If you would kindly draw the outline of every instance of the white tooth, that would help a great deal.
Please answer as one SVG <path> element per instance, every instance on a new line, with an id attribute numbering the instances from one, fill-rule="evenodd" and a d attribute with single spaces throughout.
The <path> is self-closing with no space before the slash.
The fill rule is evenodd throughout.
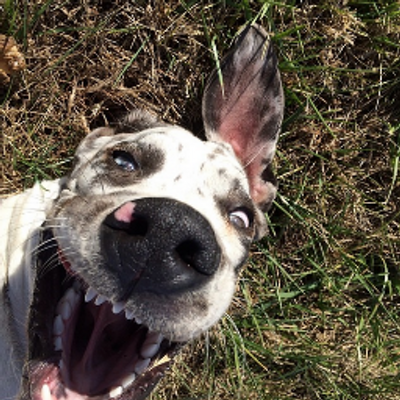
<path id="1" fill-rule="evenodd" d="M 134 312 L 132 311 L 125 310 L 125 313 L 126 319 L 131 320 L 135 319 L 134 318 Z"/>
<path id="2" fill-rule="evenodd" d="M 54 336 L 59 336 L 63 333 L 64 329 L 64 324 L 61 316 L 59 314 L 55 319 L 53 325 L 53 332 Z"/>
<path id="3" fill-rule="evenodd" d="M 41 399 L 44 400 L 52 400 L 51 390 L 47 384 L 44 384 L 41 390 Z"/>
<path id="4" fill-rule="evenodd" d="M 57 312 L 62 316 L 63 320 L 67 320 L 71 317 L 72 311 L 72 309 L 70 304 L 68 301 L 64 301 L 60 303 L 59 304 L 57 308 Z"/>
<path id="5" fill-rule="evenodd" d="M 143 358 L 151 358 L 155 356 L 159 350 L 163 337 L 161 334 L 154 332 L 148 332 L 148 333 L 144 342 L 141 348 L 140 353 Z"/>
<path id="6" fill-rule="evenodd" d="M 102 295 L 98 295 L 97 298 L 96 298 L 94 303 L 98 306 L 102 304 L 107 301 L 107 298 L 106 297 Z"/>
<path id="7" fill-rule="evenodd" d="M 143 345 L 140 351 L 141 356 L 146 359 L 154 357 L 157 353 L 159 349 L 159 345 L 157 344 L 150 344 L 146 345 Z"/>
<path id="8" fill-rule="evenodd" d="M 146 359 L 139 360 L 136 364 L 134 369 L 135 373 L 139 375 L 145 371 L 148 367 L 151 361 L 150 358 L 144 358 Z"/>
<path id="9" fill-rule="evenodd" d="M 163 337 L 160 333 L 154 332 L 149 331 L 146 336 L 146 338 L 144 342 L 145 344 L 150 343 L 155 344 L 159 344 L 162 342 L 163 338 Z"/>
<path id="10" fill-rule="evenodd" d="M 135 317 L 135 322 L 140 325 L 142 325 L 143 322 L 142 319 L 141 319 L 137 317 Z"/>
<path id="11" fill-rule="evenodd" d="M 123 379 L 122 383 L 122 387 L 125 388 L 126 388 L 132 384 L 135 381 L 136 377 L 136 376 L 133 372 L 131 375 L 129 375 Z"/>
<path id="12" fill-rule="evenodd" d="M 85 302 L 89 302 L 94 299 L 97 295 L 97 292 L 92 288 L 90 286 L 85 295 Z"/>
<path id="13" fill-rule="evenodd" d="M 69 288 L 66 292 L 63 298 L 64 300 L 69 302 L 72 306 L 76 305 L 79 300 L 79 293 L 76 292 L 73 288 Z"/>
<path id="14" fill-rule="evenodd" d="M 112 312 L 115 314 L 119 314 L 124 308 L 125 304 L 122 302 L 116 302 L 118 303 L 114 303 L 112 308 Z"/>
<path id="15" fill-rule="evenodd" d="M 122 386 L 118 386 L 118 387 L 113 388 L 109 393 L 110 398 L 116 397 L 121 395 L 123 393 L 123 389 Z"/>
<path id="16" fill-rule="evenodd" d="M 63 349 L 62 344 L 62 340 L 60 336 L 55 336 L 54 338 L 53 345 L 54 343 L 54 348 L 57 352 L 58 351 Z"/>
<path id="17" fill-rule="evenodd" d="M 61 299 L 57 305 L 57 310 L 56 308 L 57 313 L 62 315 L 64 319 L 68 319 L 72 313 L 72 309 L 75 308 L 79 301 L 80 297 L 81 296 L 77 293 L 71 288 L 69 288 Z"/>

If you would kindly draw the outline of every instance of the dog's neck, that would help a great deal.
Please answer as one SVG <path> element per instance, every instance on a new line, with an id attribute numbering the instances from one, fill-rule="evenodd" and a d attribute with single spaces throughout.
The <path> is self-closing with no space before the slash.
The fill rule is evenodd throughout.
<path id="1" fill-rule="evenodd" d="M 8 232 L 8 240 L 0 240 L 0 253 L 3 257 L 0 261 L 0 295 L 3 299 L 4 307 L 0 307 L 0 325 L 9 327 L 3 331 L 0 343 L 0 385 L 11 390 L 9 397 L 2 392 L 3 398 L 12 398 L 20 384 L 20 377 L 23 365 L 27 352 L 27 335 L 26 328 L 32 294 L 32 282 L 35 278 L 31 254 L 36 254 L 40 240 L 40 229 L 38 229 L 46 219 L 47 211 L 59 193 L 60 180 L 38 183 L 32 188 L 16 196 L 1 200 L 3 231 Z M 3 380 L 7 381 L 7 385 L 3 385 Z"/>

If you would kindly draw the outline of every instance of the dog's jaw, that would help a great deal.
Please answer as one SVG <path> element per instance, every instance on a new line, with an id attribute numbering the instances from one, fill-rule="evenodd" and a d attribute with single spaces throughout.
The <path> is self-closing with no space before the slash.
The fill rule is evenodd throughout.
<path id="1" fill-rule="evenodd" d="M 241 182 L 238 177 L 239 165 L 233 157 L 228 146 L 205 144 L 196 168 L 203 169 L 204 179 L 216 179 L 211 170 L 207 173 L 209 152 L 215 165 L 225 167 L 231 162 L 232 177 L 222 176 L 220 185 L 221 201 L 217 209 L 214 202 L 219 201 L 218 193 L 199 196 L 191 173 L 180 169 L 172 160 L 185 156 L 194 159 L 193 155 L 178 152 L 175 140 L 190 146 L 202 144 L 199 140 L 174 127 L 164 132 L 153 131 L 129 137 L 122 135 L 123 144 L 157 151 L 155 135 L 163 147 L 171 143 L 169 172 L 167 178 L 157 175 L 157 165 L 152 164 L 153 176 L 145 169 L 138 172 L 147 177 L 143 182 L 134 175 L 125 179 L 128 184 L 120 192 L 104 193 L 101 181 L 98 195 L 95 183 L 90 198 L 68 188 L 74 181 L 74 177 L 65 185 L 46 224 L 54 238 L 43 238 L 43 248 L 49 250 L 51 254 L 44 254 L 43 266 L 38 268 L 37 279 L 31 317 L 30 340 L 31 354 L 26 369 L 31 395 L 34 400 L 144 399 L 167 369 L 180 345 L 198 336 L 217 322 L 230 304 L 239 270 L 246 257 L 255 229 L 256 217 L 244 215 L 253 206 L 246 192 L 247 181 L 243 172 Z M 161 183 L 167 187 L 177 174 L 189 190 L 169 193 L 170 198 L 134 198 L 140 193 L 156 193 Z M 188 241 L 208 251 L 202 255 L 182 254 L 178 251 L 181 240 Z M 101 367 L 94 367 L 100 352 L 108 348 L 110 355 Z M 157 215 L 147 220 L 148 230 L 134 224 L 153 211 Z M 105 150 L 105 154 L 114 154 L 113 148 L 121 148 L 121 141 L 110 138 L 109 150 Z M 235 188 L 228 200 L 222 198 L 234 182 Z M 111 185 L 113 178 L 112 171 L 102 178 Z M 188 238 L 180 236 L 185 222 Z M 243 214 L 243 228 L 235 226 Z M 101 334 L 108 329 L 108 345 Z M 119 373 L 113 374 L 108 370 L 113 365 Z M 84 178 L 92 174 L 81 171 L 80 176 Z M 38 296 L 50 292 L 51 299 Z M 200 212 L 207 208 L 207 220 Z M 113 353 L 112 347 L 119 347 L 120 353 Z M 156 341 L 148 349 L 145 342 Z M 126 357 L 129 361 L 120 363 L 120 357 Z M 190 205 L 183 203 L 182 192 Z M 170 242 L 171 249 L 164 246 L 164 242 Z M 193 276 L 188 281 L 185 270 Z M 53 266 L 55 259 L 59 260 L 58 267 Z M 127 273 L 123 272 L 123 266 L 129 266 Z M 144 150 L 140 150 L 143 157 L 148 157 Z M 76 339 L 80 334 L 84 332 L 83 339 Z M 54 309 L 49 311 L 49 304 L 54 304 Z M 122 343 L 118 337 L 121 331 Z"/>
<path id="2" fill-rule="evenodd" d="M 144 399 L 162 377 L 181 345 L 165 339 L 159 334 L 150 331 L 119 304 L 113 304 L 87 286 L 60 252 L 57 244 L 47 231 L 38 259 L 38 270 L 33 308 L 30 318 L 30 360 L 25 367 L 26 382 L 20 399 L 45 400 L 131 399 L 136 400 Z M 41 312 L 53 303 L 57 304 L 53 312 Z M 53 260 L 51 271 L 46 270 L 49 260 Z M 59 253 L 58 265 L 54 265 L 54 256 Z"/>
<path id="3" fill-rule="evenodd" d="M 239 269 L 247 257 L 249 246 L 259 225 L 255 208 L 248 194 L 247 179 L 229 146 L 203 142 L 178 127 L 165 127 L 147 130 L 136 135 L 117 135 L 113 137 L 101 137 L 102 155 L 96 164 L 86 159 L 83 165 L 78 164 L 61 192 L 45 225 L 53 237 L 43 239 L 43 266 L 38 268 L 30 331 L 30 356 L 26 368 L 31 396 L 34 400 L 142 399 L 146 397 L 169 366 L 177 349 L 184 343 L 198 336 L 217 322 L 225 312 L 232 298 Z M 125 187 L 113 191 L 113 183 L 118 188 L 123 174 Z M 190 170 L 183 170 L 176 160 L 189 165 Z M 132 153 L 141 167 L 133 168 Z M 193 178 L 193 171 L 202 170 L 198 180 Z M 111 186 L 109 192 L 104 192 L 104 182 Z M 191 148 L 199 148 L 198 155 L 191 154 Z M 91 195 L 85 194 L 89 184 Z M 166 197 L 156 197 L 160 191 Z M 53 310 L 49 310 L 49 304 L 54 304 Z M 44 297 L 49 292 L 52 299 Z"/>

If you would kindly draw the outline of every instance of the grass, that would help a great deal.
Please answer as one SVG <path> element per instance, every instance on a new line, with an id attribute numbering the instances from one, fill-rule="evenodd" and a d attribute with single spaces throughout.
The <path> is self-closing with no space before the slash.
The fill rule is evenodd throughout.
<path id="1" fill-rule="evenodd" d="M 151 399 L 187 399 L 400 399 L 400 324 L 398 305 L 400 298 L 400 195 L 399 172 L 400 144 L 399 104 L 400 100 L 400 10 L 397 1 L 321 1 L 201 2 L 197 1 L 143 2 L 87 2 L 83 5 L 70 1 L 23 2 L 6 0 L 0 32 L 14 35 L 24 49 L 28 66 L 24 74 L 13 78 L 11 87 L 2 89 L 0 114 L 1 130 L 0 194 L 14 192 L 32 184 L 36 180 L 66 174 L 75 146 L 89 130 L 113 120 L 133 106 L 145 108 L 197 132 L 201 132 L 200 104 L 204 81 L 215 64 L 215 54 L 223 54 L 240 26 L 255 19 L 270 31 L 279 57 L 286 97 L 286 114 L 276 161 L 276 170 L 280 185 L 279 195 L 270 214 L 270 235 L 253 247 L 251 260 L 243 271 L 234 302 L 227 316 L 201 340 L 190 344 Z"/>

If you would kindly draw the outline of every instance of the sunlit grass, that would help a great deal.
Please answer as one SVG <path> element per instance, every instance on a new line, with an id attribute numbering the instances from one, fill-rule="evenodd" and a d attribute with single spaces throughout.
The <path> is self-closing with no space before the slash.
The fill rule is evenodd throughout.
<path id="1" fill-rule="evenodd" d="M 33 4 L 6 1 L 0 33 L 14 34 L 28 54 L 28 72 L 3 95 L 0 115 L 3 126 L 2 161 L 3 191 L 30 186 L 34 180 L 58 176 L 66 172 L 74 149 L 88 129 L 112 121 L 116 114 L 135 106 L 147 108 L 169 121 L 181 123 L 199 133 L 201 95 L 206 77 L 229 46 L 241 24 L 256 20 L 270 31 L 278 56 L 285 88 L 286 112 L 275 167 L 279 181 L 279 194 L 269 216 L 271 234 L 253 247 L 251 260 L 243 271 L 233 305 L 220 324 L 200 340 L 190 345 L 151 398 L 155 400 L 256 399 L 339 399 L 398 399 L 400 391 L 400 321 L 398 307 L 400 296 L 400 195 L 399 172 L 400 146 L 399 104 L 400 100 L 400 14 L 398 2 L 349 2 L 343 7 L 331 1 L 297 2 L 165 2 L 156 6 L 116 1 L 112 9 L 89 2 L 87 6 L 55 0 Z"/>

